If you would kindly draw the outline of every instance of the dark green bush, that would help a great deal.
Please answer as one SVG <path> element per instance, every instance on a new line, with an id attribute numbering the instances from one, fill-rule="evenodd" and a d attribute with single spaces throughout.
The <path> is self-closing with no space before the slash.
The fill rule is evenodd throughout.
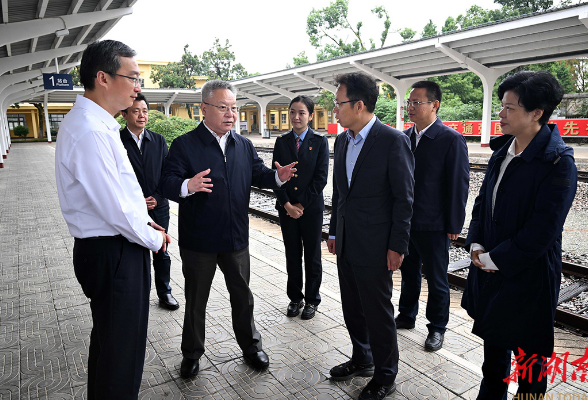
<path id="1" fill-rule="evenodd" d="M 22 138 L 26 137 L 29 133 L 29 128 L 25 126 L 19 125 L 15 127 L 14 126 L 13 133 L 14 135 Z"/>

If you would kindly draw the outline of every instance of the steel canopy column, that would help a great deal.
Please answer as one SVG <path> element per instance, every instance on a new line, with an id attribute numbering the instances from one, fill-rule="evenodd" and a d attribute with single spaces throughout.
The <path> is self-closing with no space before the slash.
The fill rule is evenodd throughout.
<path id="1" fill-rule="evenodd" d="M 442 43 L 436 43 L 435 47 L 442 52 L 459 63 L 462 68 L 467 69 L 479 76 L 483 84 L 484 95 L 483 102 L 483 111 L 481 131 L 481 147 L 488 147 L 490 139 L 492 98 L 492 93 L 494 85 L 498 77 L 517 67 L 517 65 L 513 65 L 508 67 L 498 68 L 490 68 L 483 65 L 475 60 L 464 55 Z"/>
<path id="2" fill-rule="evenodd" d="M 391 76 L 380 71 L 365 65 L 358 61 L 350 61 L 350 64 L 356 68 L 390 85 L 394 88 L 397 98 L 397 130 L 404 130 L 404 96 L 409 87 L 414 83 L 418 81 L 418 79 L 398 79 Z"/>
<path id="3" fill-rule="evenodd" d="M 262 98 L 248 93 L 243 91 L 239 91 L 239 93 L 248 98 L 256 102 L 260 111 L 260 134 L 263 134 L 263 129 L 267 129 L 267 120 L 266 115 L 267 111 L 267 107 L 270 102 L 280 97 L 280 95 L 274 96 L 264 97 Z"/>
<path id="4" fill-rule="evenodd" d="M 50 125 L 49 123 L 49 119 L 48 98 L 48 93 L 44 93 L 44 103 L 43 103 L 45 118 L 45 124 L 48 142 L 50 143 L 52 142 Z"/>
<path id="5" fill-rule="evenodd" d="M 171 97 L 164 105 L 165 109 L 165 113 L 166 117 L 169 117 L 170 106 L 174 103 L 173 102 L 179 93 L 180 92 L 174 92 L 174 93 Z"/>

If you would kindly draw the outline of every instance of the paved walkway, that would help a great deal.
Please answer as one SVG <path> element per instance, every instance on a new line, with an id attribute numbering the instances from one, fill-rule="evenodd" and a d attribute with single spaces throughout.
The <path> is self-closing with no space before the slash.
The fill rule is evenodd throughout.
<path id="1" fill-rule="evenodd" d="M 195 379 L 184 380 L 179 377 L 180 343 L 184 311 L 183 279 L 177 245 L 177 214 L 173 209 L 170 231 L 174 241 L 171 247 L 173 293 L 183 305 L 178 311 L 170 312 L 160 308 L 152 290 L 146 359 L 140 398 L 145 399 L 349 399 L 357 397 L 367 380 L 359 377 L 347 382 L 330 382 L 328 372 L 331 367 L 346 360 L 350 354 L 350 343 L 342 316 L 336 266 L 324 247 L 323 301 L 314 319 L 307 321 L 284 316 L 288 300 L 285 294 L 286 274 L 283 248 L 279 226 L 252 217 L 250 235 L 252 289 L 255 296 L 255 319 L 271 362 L 268 372 L 257 372 L 245 366 L 232 332 L 228 296 L 221 272 L 216 274 L 207 310 L 207 351 L 201 361 L 201 371 Z M 73 243 L 59 209 L 54 177 L 54 143 L 13 144 L 0 176 L 0 347 L 0 399 L 86 399 L 86 368 L 91 320 L 88 302 L 75 278 L 71 261 Z M 452 310 L 444 348 L 436 353 L 424 352 L 423 345 L 426 334 L 425 320 L 419 316 L 416 329 L 399 331 L 400 361 L 397 392 L 388 398 L 395 399 L 475 399 L 481 376 L 482 348 L 480 339 L 470 333 L 472 322 L 459 306 L 460 292 L 451 291 Z M 584 354 L 588 340 L 558 329 L 556 333 L 556 353 L 570 351 L 570 362 Z M 588 384 L 569 380 L 565 384 L 558 375 L 548 389 L 555 399 L 578 399 L 588 391 Z M 397 306 L 399 292 L 395 289 L 392 301 Z M 400 278 L 396 272 L 393 280 L 398 290 Z M 574 368 L 568 364 L 568 377 Z"/>

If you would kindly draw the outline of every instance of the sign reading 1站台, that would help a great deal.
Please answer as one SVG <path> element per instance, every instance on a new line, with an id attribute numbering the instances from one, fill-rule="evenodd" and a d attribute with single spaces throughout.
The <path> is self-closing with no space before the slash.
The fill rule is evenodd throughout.
<path id="1" fill-rule="evenodd" d="M 71 74 L 43 74 L 44 85 L 44 89 L 61 90 L 73 90 L 73 82 Z"/>

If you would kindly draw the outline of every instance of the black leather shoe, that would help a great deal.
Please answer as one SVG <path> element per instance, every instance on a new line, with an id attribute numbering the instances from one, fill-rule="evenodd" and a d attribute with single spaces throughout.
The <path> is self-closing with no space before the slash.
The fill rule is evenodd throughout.
<path id="1" fill-rule="evenodd" d="M 172 293 L 168 293 L 159 298 L 159 302 L 161 306 L 169 310 L 176 310 L 179 308 L 179 304 L 175 298 L 170 294 Z"/>
<path id="2" fill-rule="evenodd" d="M 197 375 L 199 370 L 199 359 L 192 359 L 184 357 L 181 363 L 180 374 L 181 378 L 187 379 Z"/>
<path id="3" fill-rule="evenodd" d="M 362 391 L 357 400 L 381 400 L 396 390 L 396 384 L 384 385 L 377 383 L 373 378 L 366 386 Z"/>
<path id="4" fill-rule="evenodd" d="M 411 321 L 407 318 L 400 315 L 395 318 L 396 329 L 412 329 L 415 327 L 415 323 Z"/>
<path id="5" fill-rule="evenodd" d="M 334 367 L 330 371 L 331 379 L 336 381 L 340 381 L 349 379 L 356 376 L 373 376 L 374 372 L 374 364 L 357 364 L 350 360 Z"/>
<path id="6" fill-rule="evenodd" d="M 287 316 L 292 317 L 299 315 L 300 311 L 300 310 L 304 305 L 304 301 L 300 301 L 299 303 L 294 302 L 290 302 L 290 303 L 287 308 Z"/>
<path id="7" fill-rule="evenodd" d="M 266 353 L 262 350 L 257 352 L 249 355 L 243 354 L 245 361 L 254 368 L 257 369 L 262 370 L 266 369 L 269 365 L 269 359 Z"/>
<path id="8" fill-rule="evenodd" d="M 312 319 L 315 315 L 316 309 L 319 307 L 311 304 L 306 304 L 302 312 L 301 319 L 306 320 Z"/>
<path id="9" fill-rule="evenodd" d="M 444 334 L 439 332 L 430 332 L 427 337 L 426 341 L 425 342 L 425 350 L 430 351 L 436 351 L 442 348 L 442 346 L 444 339 Z"/>

